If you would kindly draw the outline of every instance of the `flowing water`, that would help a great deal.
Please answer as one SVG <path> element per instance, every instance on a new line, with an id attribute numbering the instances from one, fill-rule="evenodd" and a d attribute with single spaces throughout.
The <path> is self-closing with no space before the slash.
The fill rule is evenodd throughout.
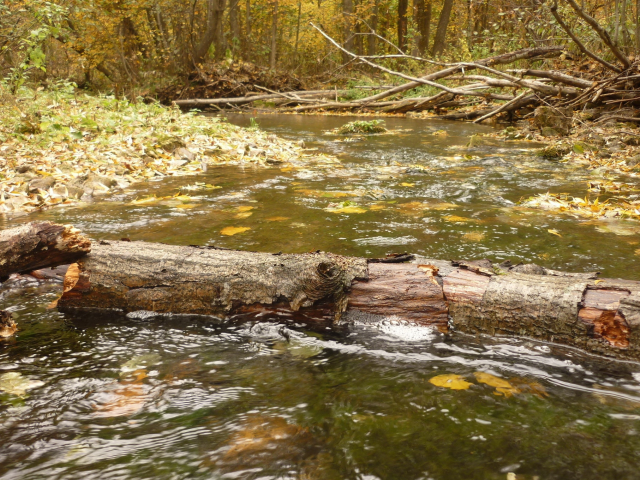
<path id="1" fill-rule="evenodd" d="M 445 336 L 429 331 L 393 324 L 314 333 L 283 319 L 280 324 L 230 325 L 190 317 L 120 318 L 98 321 L 68 317 L 46 307 L 60 291 L 59 284 L 4 284 L 0 292 L 0 308 L 12 308 L 21 330 L 0 349 L 0 478 L 39 478 L 442 479 L 640 479 L 640 364 L 608 361 L 570 350 L 529 341 Z M 74 224 L 95 239 L 122 238 L 181 244 L 213 244 L 225 247 L 269 251 L 300 252 L 319 249 L 351 255 L 382 256 L 387 253 L 409 251 L 440 259 L 473 258 L 534 262 L 549 267 L 573 271 L 598 270 L 607 276 L 640 279 L 637 223 L 581 220 L 565 215 L 524 209 L 516 205 L 520 198 L 550 190 L 584 196 L 585 182 L 595 177 L 584 170 L 535 158 L 530 142 L 489 142 L 467 149 L 470 135 L 491 131 L 488 126 L 389 118 L 386 125 L 399 133 L 350 141 L 323 133 L 350 120 L 344 117 L 275 116 L 257 117 L 262 128 L 339 157 L 340 164 L 319 157 L 308 165 L 284 165 L 267 168 L 228 166 L 211 168 L 205 176 L 175 178 L 138 185 L 101 203 L 52 210 L 0 222 L 0 228 L 36 218 Z M 249 125 L 249 117 L 237 116 L 229 121 Z M 158 201 L 133 202 L 154 195 Z"/>

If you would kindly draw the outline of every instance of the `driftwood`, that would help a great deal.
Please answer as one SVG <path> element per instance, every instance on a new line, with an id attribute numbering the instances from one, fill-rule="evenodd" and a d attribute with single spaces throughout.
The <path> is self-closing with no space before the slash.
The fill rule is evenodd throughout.
<path id="1" fill-rule="evenodd" d="M 49 222 L 34 222 L 17 227 L 0 231 L 0 279 L 14 273 L 26 272 L 46 267 L 72 263 L 90 251 L 91 247 L 90 241 L 79 233 L 80 232 L 71 226 L 60 225 Z"/>
<path id="2" fill-rule="evenodd" d="M 294 101 L 297 97 L 301 97 L 297 100 L 315 98 L 327 98 L 337 95 L 344 94 L 345 90 L 314 90 L 312 91 L 304 91 L 275 93 L 260 95 L 249 95 L 242 97 L 219 98 L 211 99 L 193 99 L 177 100 L 173 102 L 178 106 L 186 108 L 193 108 L 210 106 L 214 105 L 223 106 L 240 105 L 249 104 L 257 101 L 274 100 L 285 98 Z"/>
<path id="3" fill-rule="evenodd" d="M 478 334 L 520 336 L 577 347 L 590 352 L 623 358 L 640 359 L 640 282 L 604 279 L 596 281 L 596 274 L 571 274 L 553 271 L 533 265 L 497 268 L 489 262 L 449 262 L 421 259 L 408 263 L 378 263 L 365 259 L 318 253 L 293 255 L 244 252 L 202 247 L 190 247 L 116 241 L 93 246 L 93 251 L 70 268 L 65 279 L 65 290 L 57 305 L 63 312 L 147 312 L 211 315 L 233 321 L 284 319 L 326 326 L 355 322 L 376 323 L 390 319 L 434 327 L 443 332 L 456 331 Z"/>
<path id="4" fill-rule="evenodd" d="M 381 259 L 367 259 L 322 253 L 294 254 L 243 252 L 212 247 L 176 246 L 138 242 L 111 241 L 94 244 L 89 254 L 89 242 L 77 233 L 72 233 L 83 248 L 75 252 L 77 262 L 68 267 L 58 308 L 64 312 L 116 313 L 151 312 L 144 315 L 173 314 L 206 315 L 234 321 L 285 319 L 326 327 L 358 322 L 372 324 L 391 320 L 432 327 L 446 333 L 457 332 L 525 337 L 576 347 L 589 352 L 622 358 L 640 360 L 640 282 L 597 278 L 597 273 L 573 274 L 546 269 L 535 265 L 493 265 L 488 260 L 448 262 L 415 257 L 407 254 Z M 40 253 L 38 265 L 49 266 L 61 263 L 60 254 L 53 248 Z M 24 238 L 29 239 L 44 228 L 40 222 L 21 227 Z M 15 328 L 9 314 L 0 311 L 1 333 Z M 47 224 L 47 230 L 71 230 L 58 225 Z M 14 228 L 11 237 L 21 242 Z M 31 252 L 25 249 L 25 257 L 30 258 Z M 29 263 L 14 261 L 14 265 Z"/>

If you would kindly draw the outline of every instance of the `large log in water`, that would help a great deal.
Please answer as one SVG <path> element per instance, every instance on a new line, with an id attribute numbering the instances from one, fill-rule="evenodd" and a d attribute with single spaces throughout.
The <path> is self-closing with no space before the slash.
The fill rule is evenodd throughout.
<path id="1" fill-rule="evenodd" d="M 68 272 L 59 306 L 64 311 L 112 309 L 124 312 L 145 311 L 213 315 L 228 319 L 282 317 L 331 325 L 337 322 L 399 320 L 436 327 L 445 333 L 448 329 L 475 334 L 522 336 L 576 347 L 599 354 L 634 359 L 640 359 L 640 282 L 604 279 L 596 280 L 596 274 L 569 274 L 545 269 L 534 265 L 497 268 L 486 261 L 453 263 L 422 259 L 416 262 L 398 264 L 370 263 L 365 259 L 318 253 L 291 255 L 246 252 L 200 247 L 184 247 L 135 242 L 114 242 L 97 245 Z"/>
<path id="2" fill-rule="evenodd" d="M 13 228 L 0 231 L 0 277 L 5 277 L 13 273 L 25 272 L 51 266 L 71 263 L 91 251 L 91 242 L 70 225 L 60 225 L 49 222 L 33 222 Z"/>

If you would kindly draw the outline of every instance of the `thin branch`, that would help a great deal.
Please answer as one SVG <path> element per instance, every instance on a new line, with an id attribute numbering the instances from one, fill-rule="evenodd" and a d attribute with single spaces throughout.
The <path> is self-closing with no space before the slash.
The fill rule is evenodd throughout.
<path id="1" fill-rule="evenodd" d="M 620 50 L 615 42 L 613 42 L 609 35 L 594 18 L 589 15 L 573 0 L 565 0 L 583 20 L 585 20 L 600 37 L 622 64 L 626 70 L 631 66 L 631 62 L 624 53 Z"/>
<path id="2" fill-rule="evenodd" d="M 502 105 L 494 110 L 479 118 L 472 123 L 479 123 L 496 115 L 506 110 L 514 104 L 523 98 L 528 94 L 528 91 L 525 91 L 516 97 L 512 100 Z"/>
<path id="3" fill-rule="evenodd" d="M 550 9 L 552 14 L 562 29 L 567 33 L 582 52 L 586 55 L 600 63 L 607 68 L 611 70 L 616 72 L 620 72 L 622 70 L 620 68 L 612 64 L 601 58 L 586 48 L 584 44 L 580 40 L 571 30 L 568 26 L 563 20 L 557 11 L 557 4 L 558 3 L 554 2 Z"/>

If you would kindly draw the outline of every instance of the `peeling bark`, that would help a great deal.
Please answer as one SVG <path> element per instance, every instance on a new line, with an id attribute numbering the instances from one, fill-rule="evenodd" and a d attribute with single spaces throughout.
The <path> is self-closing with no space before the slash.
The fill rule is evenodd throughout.
<path id="1" fill-rule="evenodd" d="M 91 250 L 91 242 L 77 230 L 71 226 L 60 225 L 49 222 L 34 222 L 17 227 L 0 231 L 0 277 L 5 277 L 13 273 L 27 272 L 41 268 L 66 264 L 73 262 L 87 253 Z"/>
<path id="2" fill-rule="evenodd" d="M 524 337 L 572 346 L 594 353 L 640 361 L 640 282 L 615 279 L 596 279 L 598 273 L 567 273 L 532 265 L 493 265 L 488 260 L 447 262 L 418 258 L 409 263 L 390 263 L 318 252 L 305 254 L 272 254 L 190 246 L 174 246 L 141 242 L 99 242 L 88 255 L 89 242 L 72 228 L 47 223 L 32 224 L 3 232 L 0 238 L 10 238 L 9 245 L 32 245 L 2 258 L 8 259 L 22 271 L 68 261 L 70 249 L 78 261 L 68 268 L 64 281 L 64 291 L 57 305 L 63 311 L 116 311 L 124 313 L 143 311 L 162 313 L 208 315 L 230 320 L 289 318 L 296 321 L 327 326 L 355 322 L 376 323 L 390 319 L 465 333 Z M 51 238 L 63 235 L 67 231 L 65 261 L 52 245 Z M 35 238 L 48 240 L 40 250 L 33 246 Z M 415 258 L 404 254 L 393 261 Z M 28 261 L 20 261 L 20 251 Z M 8 252 L 6 239 L 1 245 Z"/>

